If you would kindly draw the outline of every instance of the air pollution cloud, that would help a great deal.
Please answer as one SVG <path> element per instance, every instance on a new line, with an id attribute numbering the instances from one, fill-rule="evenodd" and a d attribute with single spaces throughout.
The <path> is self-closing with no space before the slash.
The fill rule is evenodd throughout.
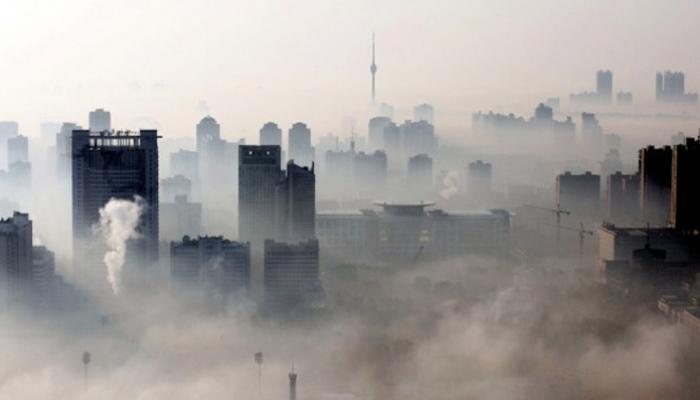
<path id="1" fill-rule="evenodd" d="M 135 239 L 140 236 L 136 229 L 138 225 L 140 217 L 143 213 L 144 203 L 141 197 L 135 196 L 133 201 L 112 198 L 104 207 L 99 210 L 100 218 L 100 223 L 99 230 L 110 250 L 105 255 L 103 260 L 107 268 L 107 279 L 111 286 L 114 293 L 119 294 L 121 287 L 121 276 L 125 260 L 127 240 Z"/>
<path id="2" fill-rule="evenodd" d="M 449 171 L 443 179 L 442 183 L 445 187 L 439 192 L 440 196 L 444 199 L 448 199 L 458 193 L 458 184 L 459 176 L 457 171 Z"/>

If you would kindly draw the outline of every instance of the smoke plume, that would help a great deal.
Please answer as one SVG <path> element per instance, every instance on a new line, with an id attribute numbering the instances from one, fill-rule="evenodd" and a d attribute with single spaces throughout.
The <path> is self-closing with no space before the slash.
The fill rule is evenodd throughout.
<path id="1" fill-rule="evenodd" d="M 107 267 L 107 279 L 111 286 L 114 293 L 118 294 L 121 287 L 121 275 L 125 261 L 127 240 L 139 238 L 139 234 L 136 230 L 141 215 L 143 211 L 143 199 L 137 196 L 135 196 L 133 201 L 112 198 L 104 207 L 99 210 L 100 218 L 100 225 L 99 230 L 109 248 L 103 259 L 104 262 Z"/>

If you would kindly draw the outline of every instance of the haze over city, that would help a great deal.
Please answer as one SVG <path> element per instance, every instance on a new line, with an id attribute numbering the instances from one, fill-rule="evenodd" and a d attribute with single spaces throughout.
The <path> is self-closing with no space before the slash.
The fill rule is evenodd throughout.
<path id="1" fill-rule="evenodd" d="M 692 1 L 395 1 L 61 1 L 0 1 L 0 219 L 0 399 L 247 399 L 251 400 L 574 399 L 696 399 L 700 390 L 700 200 L 700 60 L 696 57 L 700 4 Z"/>

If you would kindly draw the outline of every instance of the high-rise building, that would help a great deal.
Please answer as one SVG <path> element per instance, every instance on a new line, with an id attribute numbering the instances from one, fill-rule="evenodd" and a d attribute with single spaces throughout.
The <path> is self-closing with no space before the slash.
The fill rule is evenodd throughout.
<path id="1" fill-rule="evenodd" d="M 408 161 L 407 174 L 410 187 L 417 188 L 419 192 L 428 193 L 432 190 L 433 182 L 433 159 L 425 153 L 419 154 L 409 158 Z"/>
<path id="2" fill-rule="evenodd" d="M 12 164 L 19 161 L 24 162 L 29 162 L 28 149 L 28 137 L 21 135 L 19 135 L 14 137 L 7 139 L 7 155 L 8 165 Z"/>
<path id="3" fill-rule="evenodd" d="M 201 203 L 197 203 L 189 202 L 187 197 L 183 195 L 178 195 L 171 201 L 162 202 L 159 209 L 160 215 L 160 221 L 159 232 L 161 241 L 172 241 L 179 240 L 186 235 L 193 237 L 200 235 L 202 223 L 202 207 Z"/>
<path id="4" fill-rule="evenodd" d="M 618 171 L 607 176 L 607 188 L 606 192 L 607 208 L 607 220 L 615 224 L 632 226 L 639 224 L 639 174 L 628 175 Z"/>
<path id="5" fill-rule="evenodd" d="M 83 130 L 79 125 L 69 122 L 65 122 L 61 124 L 60 131 L 56 135 L 56 148 L 58 164 L 58 173 L 60 177 L 65 178 L 69 177 L 71 173 L 72 155 L 72 143 L 71 139 L 73 130 Z"/>
<path id="6" fill-rule="evenodd" d="M 369 140 L 369 147 L 371 151 L 380 150 L 385 150 L 384 135 L 384 129 L 392 123 L 391 119 L 383 116 L 375 117 L 369 120 L 369 128 L 368 132 Z"/>
<path id="7" fill-rule="evenodd" d="M 613 84 L 613 73 L 608 70 L 601 70 L 596 72 L 596 90 L 601 99 L 602 100 L 608 103 L 612 102 Z"/>
<path id="8" fill-rule="evenodd" d="M 556 202 L 564 209 L 569 210 L 576 215 L 586 217 L 595 217 L 599 214 L 600 198 L 600 176 L 592 173 L 588 171 L 583 174 L 572 174 L 568 171 L 563 174 L 558 175 L 556 179 Z"/>
<path id="9" fill-rule="evenodd" d="M 162 179 L 160 183 L 161 191 L 161 202 L 172 202 L 178 196 L 184 196 L 187 198 L 191 198 L 192 184 L 188 178 L 182 175 L 175 175 L 175 176 Z"/>
<path id="10" fill-rule="evenodd" d="M 7 143 L 8 139 L 16 137 L 19 133 L 18 123 L 14 121 L 0 121 L 0 161 L 0 165 L 5 165 L 7 162 Z"/>
<path id="11" fill-rule="evenodd" d="M 432 126 L 434 123 L 434 109 L 432 105 L 428 104 L 421 104 L 414 107 L 413 112 L 415 121 L 425 121 Z"/>
<path id="12" fill-rule="evenodd" d="M 111 130 L 111 114 L 110 112 L 100 108 L 90 112 L 89 115 L 89 130 L 92 132 L 106 132 Z"/>
<path id="13" fill-rule="evenodd" d="M 352 171 L 356 188 L 361 191 L 365 191 L 376 194 L 380 191 L 385 188 L 388 174 L 387 155 L 382 151 L 376 151 L 368 155 L 363 152 L 355 154 Z"/>
<path id="14" fill-rule="evenodd" d="M 492 185 L 492 164 L 478 160 L 477 161 L 469 163 L 467 173 L 467 184 L 469 193 L 473 196 L 486 195 L 490 194 Z"/>
<path id="15" fill-rule="evenodd" d="M 277 205 L 276 209 L 277 239 L 290 242 L 315 239 L 315 218 L 316 214 L 315 199 L 315 177 L 313 163 L 311 168 L 298 166 L 291 159 L 287 164 L 286 173 L 276 187 Z"/>
<path id="16" fill-rule="evenodd" d="M 295 244 L 283 243 L 267 239 L 264 244 L 264 297 L 267 304 L 274 307 L 291 308 L 302 305 L 309 305 L 316 302 L 322 295 L 322 289 L 319 277 L 319 245 L 317 240 L 313 239 Z"/>
<path id="17" fill-rule="evenodd" d="M 292 370 L 289 374 L 289 400 L 296 400 L 297 398 L 297 389 L 296 391 L 297 375 L 293 369 Z"/>
<path id="18" fill-rule="evenodd" d="M 669 220 L 671 195 L 672 177 L 672 164 L 673 152 L 671 146 L 666 146 L 662 148 L 656 148 L 652 146 L 648 146 L 639 150 L 640 195 L 640 208 L 643 220 L 654 226 L 663 227 L 667 226 Z"/>
<path id="19" fill-rule="evenodd" d="M 268 122 L 260 129 L 259 136 L 259 145 L 273 145 L 282 146 L 282 130 L 278 127 L 276 123 L 272 122 Z"/>
<path id="20" fill-rule="evenodd" d="M 414 155 L 424 153 L 434 157 L 437 151 L 437 139 L 435 135 L 434 128 L 431 124 L 426 121 L 406 121 L 400 126 L 401 136 L 402 153 L 404 157 L 409 157 Z"/>
<path id="21" fill-rule="evenodd" d="M 200 161 L 204 161 L 209 153 L 218 143 L 221 137 L 220 134 L 220 126 L 214 118 L 209 115 L 200 120 L 196 127 L 196 150 L 200 156 Z"/>
<path id="22" fill-rule="evenodd" d="M 535 110 L 535 114 L 534 117 L 536 121 L 540 122 L 549 121 L 553 121 L 553 109 L 550 107 L 542 103 L 540 103 Z"/>
<path id="23" fill-rule="evenodd" d="M 230 241 L 220 236 L 216 237 L 199 237 L 195 239 L 185 236 L 181 242 L 172 242 L 170 247 L 171 261 L 171 275 L 179 283 L 187 283 L 201 285 L 205 290 L 225 296 L 239 292 L 248 290 L 250 283 L 250 247 L 249 243 Z"/>
<path id="24" fill-rule="evenodd" d="M 683 72 L 665 71 L 662 75 L 659 71 L 656 75 L 656 96 L 657 102 L 684 103 L 689 103 L 693 104 L 698 102 L 698 93 L 685 93 L 685 76 Z"/>
<path id="25" fill-rule="evenodd" d="M 239 239 L 253 242 L 253 247 L 275 236 L 276 185 L 281 176 L 280 147 L 275 145 L 269 146 L 241 145 L 239 149 L 238 190 L 238 201 Z"/>
<path id="26" fill-rule="evenodd" d="M 170 153 L 170 174 L 175 176 L 180 175 L 184 176 L 194 183 L 199 181 L 199 167 L 198 152 L 181 149 L 179 151 Z"/>
<path id="27" fill-rule="evenodd" d="M 97 247 L 98 252 L 100 246 L 94 246 L 93 235 L 93 226 L 99 223 L 100 216 L 99 211 L 112 199 L 118 199 L 134 201 L 137 196 L 143 200 L 143 210 L 138 226 L 138 232 L 142 238 L 132 241 L 128 255 L 129 259 L 147 265 L 158 260 L 159 230 L 159 199 L 157 130 L 142 130 L 138 133 L 114 133 L 110 132 L 92 133 L 87 130 L 77 130 L 72 132 L 72 195 L 74 250 L 75 261 L 87 268 L 97 260 L 89 257 L 77 257 L 77 255 L 87 255 L 90 249 Z"/>
<path id="28" fill-rule="evenodd" d="M 289 133 L 288 145 L 289 147 L 289 158 L 295 161 L 296 164 L 309 167 L 314 160 L 314 149 L 311 145 L 311 131 L 303 122 L 297 122 L 290 128 Z"/>
<path id="29" fill-rule="evenodd" d="M 670 225 L 679 230 L 689 232 L 700 230 L 700 189 L 697 184 L 697 174 L 700 169 L 700 139 L 687 138 L 685 144 L 673 146 L 672 164 Z"/>
<path id="30" fill-rule="evenodd" d="M 30 282 L 32 270 L 32 222 L 29 218 L 29 214 L 14 212 L 12 217 L 5 219 L 0 219 L 0 273 L 2 277 L 0 280 L 0 296 L 11 295 L 18 290 L 21 290 L 22 286 Z"/>

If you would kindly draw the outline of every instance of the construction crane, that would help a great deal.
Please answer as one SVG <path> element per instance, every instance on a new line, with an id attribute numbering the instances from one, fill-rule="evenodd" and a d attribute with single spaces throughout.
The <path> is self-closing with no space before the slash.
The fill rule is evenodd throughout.
<path id="1" fill-rule="evenodd" d="M 579 262 L 581 266 L 583 262 L 583 250 L 585 235 L 594 236 L 595 232 L 585 229 L 583 222 L 580 222 L 580 227 L 576 228 L 563 226 L 557 226 L 557 229 L 561 229 L 578 232 L 579 236 Z"/>
<path id="2" fill-rule="evenodd" d="M 557 226 L 556 235 L 556 241 L 557 247 L 559 249 L 560 239 L 561 215 L 571 215 L 570 211 L 562 209 L 559 203 L 556 204 L 556 209 L 541 207 L 536 206 L 532 205 L 525 205 L 525 207 L 551 212 L 556 215 L 556 228 Z"/>

